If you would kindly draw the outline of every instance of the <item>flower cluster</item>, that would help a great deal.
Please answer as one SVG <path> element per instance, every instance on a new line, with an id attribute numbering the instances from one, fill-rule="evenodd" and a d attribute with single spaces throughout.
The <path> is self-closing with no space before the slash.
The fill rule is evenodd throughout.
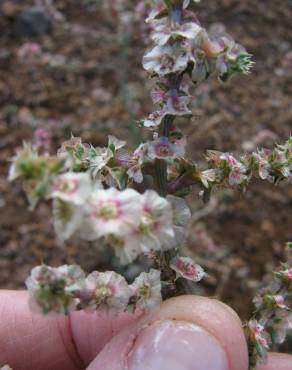
<path id="1" fill-rule="evenodd" d="M 114 188 L 104 189 L 91 179 L 88 173 L 76 173 L 70 172 L 58 176 L 53 184 L 50 196 L 54 201 L 55 228 L 60 238 L 67 239 L 75 233 L 85 240 L 95 240 L 103 237 L 114 248 L 122 263 L 128 263 L 132 261 L 141 253 L 147 254 L 153 251 L 167 250 L 176 246 L 176 235 L 179 235 L 180 228 L 189 221 L 189 210 L 183 199 L 176 200 L 181 203 L 179 208 L 166 199 L 158 195 L 155 191 L 149 190 L 142 194 L 130 188 L 121 191 Z M 170 198 L 173 203 L 175 198 Z"/>
<path id="2" fill-rule="evenodd" d="M 55 176 L 60 172 L 64 165 L 64 162 L 56 156 L 40 155 L 39 154 L 36 148 L 29 144 L 25 143 L 24 144 L 23 148 L 18 151 L 12 162 L 9 172 L 9 180 L 13 181 L 20 178 L 24 181 L 24 187 L 31 205 L 31 208 L 34 208 L 40 199 L 46 199 L 48 194 L 49 189 Z"/>
<path id="3" fill-rule="evenodd" d="M 283 343 L 289 331 L 292 330 L 292 302 L 291 298 L 292 288 L 292 268 L 290 263 L 286 264 L 282 265 L 282 269 L 274 273 L 274 278 L 270 287 L 266 288 L 253 300 L 256 307 L 254 318 L 247 323 L 246 328 L 246 332 L 249 342 L 250 365 L 253 370 L 259 363 L 265 362 L 267 351 L 275 345 Z"/>
<path id="4" fill-rule="evenodd" d="M 159 2 L 150 14 L 147 20 L 152 29 L 151 38 L 154 44 L 153 48 L 147 52 L 143 59 L 143 65 L 146 71 L 156 78 L 157 84 L 152 93 L 153 102 L 158 105 L 158 109 L 143 121 L 144 127 L 155 127 L 161 124 L 162 120 L 168 116 L 188 116 L 192 114 L 187 104 L 191 101 L 187 89 L 178 86 L 177 76 L 181 81 L 183 75 L 187 73 L 195 84 L 205 81 L 212 75 L 217 75 L 221 81 L 228 81 L 232 75 L 239 73 L 248 73 L 252 64 L 251 57 L 241 45 L 235 43 L 229 35 L 222 33 L 213 38 L 209 36 L 207 31 L 202 26 L 194 14 L 187 9 L 191 1 L 186 1 L 180 4 L 170 2 Z"/>
<path id="5" fill-rule="evenodd" d="M 57 268 L 41 265 L 33 269 L 30 276 L 26 282 L 27 287 L 31 295 L 31 309 L 40 311 L 45 314 L 52 313 L 62 313 L 66 315 L 75 310 L 79 310 L 83 309 L 89 312 L 98 310 L 104 312 L 110 312 L 117 313 L 139 309 L 144 311 L 148 311 L 158 306 L 162 302 L 161 291 L 160 271 L 153 269 L 148 273 L 143 272 L 137 277 L 133 283 L 129 285 L 124 277 L 112 271 L 100 272 L 94 271 L 86 277 L 84 272 L 77 265 L 65 265 Z"/>
<path id="6" fill-rule="evenodd" d="M 292 137 L 291 136 L 284 145 L 277 145 L 275 150 L 261 149 L 248 155 L 243 156 L 237 159 L 229 153 L 222 153 L 214 151 L 208 151 L 207 158 L 209 170 L 202 172 L 202 183 L 207 188 L 213 184 L 226 184 L 232 186 L 236 185 L 245 186 L 250 180 L 254 176 L 258 178 L 272 182 L 276 182 L 282 179 L 287 178 L 292 176 Z"/>

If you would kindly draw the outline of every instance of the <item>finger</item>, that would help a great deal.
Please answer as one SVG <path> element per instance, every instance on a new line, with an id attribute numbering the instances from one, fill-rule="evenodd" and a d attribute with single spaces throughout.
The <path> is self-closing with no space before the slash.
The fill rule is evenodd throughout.
<path id="1" fill-rule="evenodd" d="M 216 300 L 200 297 L 186 296 L 171 299 L 164 303 L 160 310 L 139 320 L 130 327 L 122 331 L 110 341 L 91 363 L 87 370 L 156 370 L 164 368 L 171 370 L 247 370 L 248 362 L 247 348 L 239 317 L 229 308 Z"/>
<path id="2" fill-rule="evenodd" d="M 32 313 L 28 305 L 28 296 L 27 292 L 6 291 L 0 290 L 0 365 L 7 363 L 13 368 L 19 370 L 72 370 L 83 369 L 87 366 L 83 364 L 83 357 L 79 355 L 78 349 L 74 342 L 71 328 L 73 326 L 76 336 L 80 335 L 85 344 L 94 347 L 94 354 L 96 354 L 114 334 L 136 318 L 125 314 L 120 317 L 110 318 L 102 318 L 95 315 L 75 314 L 73 318 L 62 316 L 52 318 Z M 93 357 L 89 352 L 90 359 L 85 357 L 85 361 L 89 362 Z M 83 347 L 80 343 L 82 354 Z"/>
<path id="3" fill-rule="evenodd" d="M 127 327 L 139 317 L 139 313 L 132 315 L 125 313 L 117 315 L 101 315 L 97 313 L 88 313 L 80 311 L 82 312 L 73 312 L 70 316 L 71 333 L 76 347 L 78 349 L 78 353 L 86 367 L 113 337 L 122 330 Z"/>
<path id="4" fill-rule="evenodd" d="M 287 354 L 274 353 L 270 353 L 272 354 L 269 354 L 267 364 L 259 367 L 258 370 L 292 370 L 292 356 Z"/>

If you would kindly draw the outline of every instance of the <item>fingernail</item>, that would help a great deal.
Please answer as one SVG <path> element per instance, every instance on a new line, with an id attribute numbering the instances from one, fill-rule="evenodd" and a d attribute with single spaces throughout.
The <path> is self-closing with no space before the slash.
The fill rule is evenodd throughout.
<path id="1" fill-rule="evenodd" d="M 211 334 L 197 325 L 181 321 L 168 320 L 155 323 L 141 331 L 129 356 L 128 366 L 129 370 L 159 370 L 163 369 L 172 370 L 228 370 L 228 364 L 226 355 L 219 343 Z"/>

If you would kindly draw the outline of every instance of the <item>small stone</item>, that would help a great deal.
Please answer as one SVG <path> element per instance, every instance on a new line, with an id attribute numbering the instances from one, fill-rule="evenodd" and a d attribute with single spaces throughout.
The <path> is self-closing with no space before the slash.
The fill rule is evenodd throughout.
<path id="1" fill-rule="evenodd" d="M 16 16 L 14 28 L 17 35 L 23 37 L 31 37 L 38 36 L 50 33 L 52 30 L 52 21 L 49 15 L 45 11 L 44 9 L 37 7 L 30 7 L 32 8 L 27 8 L 19 12 Z"/>

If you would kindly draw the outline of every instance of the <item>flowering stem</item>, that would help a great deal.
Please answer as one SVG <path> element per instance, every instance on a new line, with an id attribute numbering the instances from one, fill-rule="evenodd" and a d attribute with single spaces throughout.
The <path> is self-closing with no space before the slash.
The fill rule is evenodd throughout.
<path id="1" fill-rule="evenodd" d="M 165 196 L 167 193 L 167 165 L 165 161 L 163 160 L 157 159 L 156 162 L 155 170 L 156 172 L 156 178 L 157 182 L 158 192 L 161 196 Z"/>

